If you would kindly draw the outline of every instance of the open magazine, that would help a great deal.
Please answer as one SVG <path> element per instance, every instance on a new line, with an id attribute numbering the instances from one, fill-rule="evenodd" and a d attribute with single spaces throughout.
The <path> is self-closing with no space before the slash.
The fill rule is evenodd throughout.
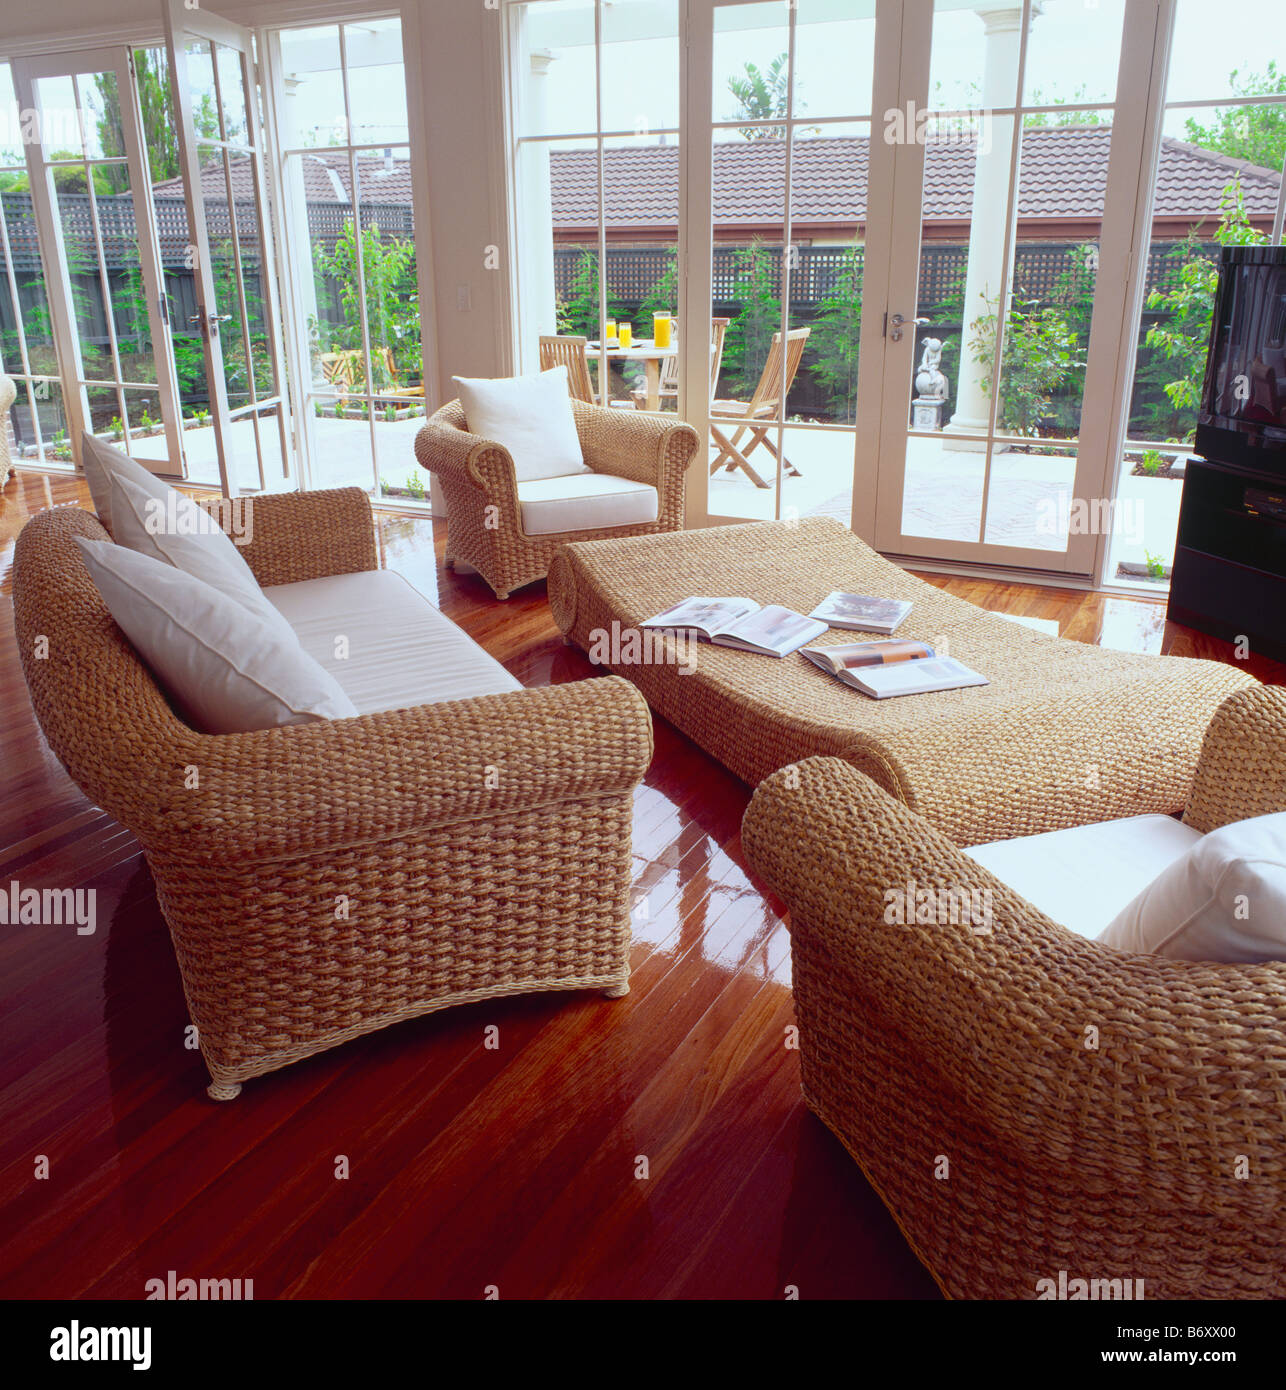
<path id="1" fill-rule="evenodd" d="M 640 624 L 642 628 L 691 631 L 716 644 L 778 657 L 792 653 L 827 631 L 827 624 L 779 605 L 761 606 L 750 598 L 694 596 Z"/>
<path id="2" fill-rule="evenodd" d="M 912 609 L 912 602 L 837 591 L 833 591 L 808 616 L 827 622 L 831 628 L 892 634 Z"/>
<path id="3" fill-rule="evenodd" d="M 985 678 L 951 657 L 938 657 L 932 646 L 906 638 L 803 649 L 802 655 L 847 685 L 877 699 L 989 684 Z"/>

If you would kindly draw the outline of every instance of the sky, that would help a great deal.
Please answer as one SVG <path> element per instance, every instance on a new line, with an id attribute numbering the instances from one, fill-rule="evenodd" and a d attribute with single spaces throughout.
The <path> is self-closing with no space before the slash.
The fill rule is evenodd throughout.
<path id="1" fill-rule="evenodd" d="M 1235 69 L 1261 70 L 1272 57 L 1286 70 L 1286 4 L 1281 0 L 1180 0 L 1167 100 L 1211 100 L 1230 93 L 1228 75 Z M 1126 0 L 1045 0 L 1043 13 L 1032 24 L 1028 50 L 1027 100 L 1112 101 L 1116 89 Z M 863 115 L 869 110 L 875 20 L 857 17 L 839 22 L 809 23 L 810 0 L 798 0 L 797 74 L 805 115 Z M 654 129 L 678 123 L 677 41 L 671 38 L 611 45 L 604 58 L 605 126 Z M 788 46 L 784 6 L 777 0 L 717 12 L 713 87 L 716 119 L 734 117 L 736 109 L 726 81 L 749 61 L 763 67 Z M 935 16 L 929 81 L 932 105 L 976 106 L 984 53 L 983 23 L 971 9 L 951 9 Z M 593 124 L 593 52 L 585 43 L 561 48 L 546 80 L 547 133 L 567 133 Z M 592 38 L 592 4 L 587 0 L 552 0 L 550 16 L 558 15 L 564 34 L 580 11 L 579 37 Z M 749 12 L 761 21 L 761 28 L 718 30 L 721 15 L 744 16 Z M 1185 116 L 1171 112 L 1166 132 L 1181 135 Z M 852 0 L 852 13 L 862 16 L 873 8 L 871 0 Z M 533 14 L 532 43 L 537 47 L 543 37 L 538 17 Z M 604 31 L 609 38 L 607 15 L 617 6 L 605 6 Z"/>

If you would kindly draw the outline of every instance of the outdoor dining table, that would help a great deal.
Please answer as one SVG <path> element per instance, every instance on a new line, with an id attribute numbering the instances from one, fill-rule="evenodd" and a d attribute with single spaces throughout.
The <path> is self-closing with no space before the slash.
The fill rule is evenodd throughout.
<path id="1" fill-rule="evenodd" d="M 664 358 L 676 356 L 677 348 L 675 344 L 659 349 L 651 339 L 635 339 L 629 347 L 611 346 L 611 339 L 604 355 L 598 340 L 587 343 L 586 354 L 592 361 L 605 355 L 611 361 L 640 360 L 644 363 L 646 378 L 646 411 L 658 411 L 660 404 L 660 376 L 661 364 Z"/>

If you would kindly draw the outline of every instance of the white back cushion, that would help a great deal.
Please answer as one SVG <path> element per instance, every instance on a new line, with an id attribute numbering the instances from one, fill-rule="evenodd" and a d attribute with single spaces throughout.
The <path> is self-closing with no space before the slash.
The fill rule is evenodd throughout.
<path id="1" fill-rule="evenodd" d="M 358 711 L 331 676 L 290 636 L 214 587 L 164 562 L 111 543 L 76 538 L 88 570 L 110 613 L 196 730 L 213 734 L 244 732 L 297 723 L 354 716 Z"/>
<path id="2" fill-rule="evenodd" d="M 1172 863 L 1110 922 L 1098 939 L 1115 948 L 1185 960 L 1240 963 L 1286 960 L 1286 811 L 1233 823 L 1202 836 L 1191 849 Z"/>
<path id="3" fill-rule="evenodd" d="M 174 567 L 214 587 L 272 625 L 278 626 L 284 635 L 292 635 L 288 624 L 264 595 L 246 561 L 233 542 L 210 514 L 179 491 L 166 487 L 163 496 L 155 496 L 119 472 L 109 478 L 115 543 Z"/>
<path id="4" fill-rule="evenodd" d="M 109 531 L 115 536 L 115 525 L 111 508 L 111 481 L 114 475 L 126 478 L 148 495 L 163 499 L 174 490 L 128 456 L 125 452 L 106 443 L 87 431 L 82 434 L 82 464 L 96 514 Z"/>
<path id="5" fill-rule="evenodd" d="M 561 365 L 541 373 L 505 379 L 478 379 L 454 377 L 469 432 L 504 446 L 512 456 L 518 482 L 590 472 L 584 462 L 568 392 L 568 369 Z"/>

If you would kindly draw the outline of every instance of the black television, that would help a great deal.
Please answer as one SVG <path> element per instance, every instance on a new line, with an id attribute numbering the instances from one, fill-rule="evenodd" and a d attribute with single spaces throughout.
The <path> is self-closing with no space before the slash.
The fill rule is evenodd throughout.
<path id="1" fill-rule="evenodd" d="M 1222 250 L 1206 368 L 1195 440 L 1195 451 L 1208 460 L 1275 475 L 1286 475 L 1286 246 L 1230 246 Z"/>

